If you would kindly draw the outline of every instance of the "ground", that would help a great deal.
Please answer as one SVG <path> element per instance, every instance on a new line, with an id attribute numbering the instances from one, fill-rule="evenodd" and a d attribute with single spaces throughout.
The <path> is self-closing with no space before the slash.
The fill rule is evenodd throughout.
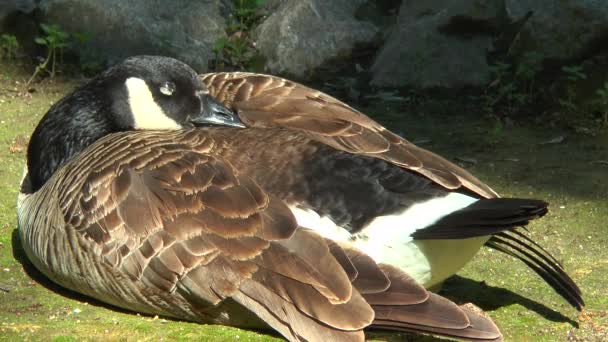
<path id="1" fill-rule="evenodd" d="M 464 166 L 504 196 L 541 198 L 551 203 L 550 214 L 528 226 L 532 237 L 557 257 L 580 286 L 587 304 L 586 310 L 580 315 L 520 262 L 495 251 L 485 249 L 455 277 L 447 282 L 442 293 L 458 303 L 472 302 L 488 312 L 501 329 L 507 341 L 608 341 L 608 290 L 605 286 L 608 260 L 608 130 L 583 135 L 526 120 L 498 130 L 493 121 L 447 103 L 436 103 L 410 112 L 402 103 L 372 103 L 365 111 L 398 133 Z M 15 204 L 29 135 L 49 106 L 83 80 L 59 78 L 36 84 L 32 93 L 20 94 L 29 72 L 26 67 L 0 61 L 0 218 L 0 340 L 50 340 L 54 341 L 99 340 L 147 340 L 264 341 L 277 340 L 276 336 L 226 327 L 182 322 L 124 312 L 59 288 L 37 273 L 26 260 L 17 237 Z M 394 341 L 405 339 L 431 341 L 436 338 L 403 334 L 373 333 L 371 339 Z"/>

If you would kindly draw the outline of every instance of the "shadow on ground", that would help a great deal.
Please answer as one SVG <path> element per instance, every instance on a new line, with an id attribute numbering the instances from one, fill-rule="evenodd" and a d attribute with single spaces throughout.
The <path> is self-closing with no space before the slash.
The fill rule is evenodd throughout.
<path id="1" fill-rule="evenodd" d="M 445 282 L 440 294 L 460 304 L 471 302 L 485 311 L 493 311 L 505 306 L 517 304 L 522 306 L 529 310 L 534 312 L 550 321 L 562 323 L 567 323 L 574 327 L 579 328 L 578 323 L 558 312 L 534 300 L 524 297 L 504 288 L 491 286 L 481 282 L 455 275 L 450 278 Z"/>

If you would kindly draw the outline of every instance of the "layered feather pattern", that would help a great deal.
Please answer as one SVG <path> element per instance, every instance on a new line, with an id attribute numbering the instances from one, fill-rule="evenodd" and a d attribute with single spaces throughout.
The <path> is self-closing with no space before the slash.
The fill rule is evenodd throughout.
<path id="1" fill-rule="evenodd" d="M 520 199 L 499 199 L 496 192 L 461 167 L 394 134 L 357 110 L 326 94 L 291 81 L 268 75 L 234 72 L 205 74 L 200 76 L 214 97 L 237 111 L 241 119 L 249 126 L 267 131 L 255 133 L 262 139 L 257 148 L 271 148 L 265 155 L 251 154 L 248 161 L 265 162 L 288 175 L 278 181 L 275 177 L 251 173 L 262 187 L 293 205 L 310 207 L 322 215 L 332 217 L 334 222 L 356 233 L 377 216 L 388 215 L 443 193 L 453 191 L 474 196 L 480 199 L 478 203 L 447 216 L 435 224 L 412 235 L 414 239 L 464 239 L 487 235 L 488 246 L 514 256 L 523 261 L 537 273 L 564 298 L 579 310 L 584 306 L 580 289 L 550 254 L 516 229 L 527 224 L 529 220 L 543 216 L 547 211 L 547 204 L 541 201 Z M 298 175 L 316 167 L 319 171 L 313 175 L 298 179 Z M 239 164 L 241 156 L 229 155 L 230 161 Z M 346 152 L 352 157 L 345 157 L 336 151 Z M 341 170 L 349 170 L 348 174 L 340 175 Z M 290 146 L 284 149 L 273 146 Z M 326 146 L 336 150 L 329 151 Z"/>
<path id="2" fill-rule="evenodd" d="M 114 134 L 101 139 L 64 166 L 36 193 L 26 195 L 20 204 L 20 231 L 29 256 L 40 269 L 55 282 L 72 289 L 128 309 L 198 321 L 213 322 L 248 327 L 262 327 L 261 320 L 292 341 L 311 340 L 363 341 L 363 329 L 376 324 L 383 328 L 437 333 L 476 339 L 480 336 L 471 333 L 471 321 L 464 310 L 449 301 L 428 292 L 402 272 L 387 265 L 378 265 L 363 253 L 323 238 L 310 230 L 298 227 L 287 206 L 266 192 L 222 157 L 225 141 L 202 130 L 179 132 L 135 132 Z M 480 314 L 476 319 L 487 323 L 482 338 L 490 340 L 501 338 L 498 329 Z M 34 231 L 52 238 L 45 240 L 37 239 Z M 60 214 L 51 225 L 46 217 Z"/>

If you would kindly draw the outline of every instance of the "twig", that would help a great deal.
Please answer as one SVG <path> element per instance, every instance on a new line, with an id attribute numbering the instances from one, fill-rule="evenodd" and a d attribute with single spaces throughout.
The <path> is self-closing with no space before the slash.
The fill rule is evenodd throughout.
<path id="1" fill-rule="evenodd" d="M 16 89 L 3 88 L 1 89 L 0 90 L 0 91 L 11 92 L 19 93 L 20 91 Z"/>
<path id="2" fill-rule="evenodd" d="M 596 160 L 589 163 L 594 164 L 608 165 L 608 161 L 606 160 Z"/>
<path id="3" fill-rule="evenodd" d="M 8 293 L 9 292 L 12 290 L 12 287 L 8 286 L 10 285 L 7 285 L 0 283 L 0 290 Z"/>

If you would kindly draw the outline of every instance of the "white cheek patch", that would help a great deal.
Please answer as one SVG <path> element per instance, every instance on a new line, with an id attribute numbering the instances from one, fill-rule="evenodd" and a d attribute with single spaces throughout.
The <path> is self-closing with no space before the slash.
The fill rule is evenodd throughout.
<path id="1" fill-rule="evenodd" d="M 134 122 L 134 128 L 141 130 L 152 130 L 156 129 L 163 130 L 179 129 L 183 128 L 177 122 L 166 115 L 156 102 L 148 86 L 145 81 L 139 78 L 132 77 L 127 79 L 125 83 L 128 93 L 128 99 Z"/>

